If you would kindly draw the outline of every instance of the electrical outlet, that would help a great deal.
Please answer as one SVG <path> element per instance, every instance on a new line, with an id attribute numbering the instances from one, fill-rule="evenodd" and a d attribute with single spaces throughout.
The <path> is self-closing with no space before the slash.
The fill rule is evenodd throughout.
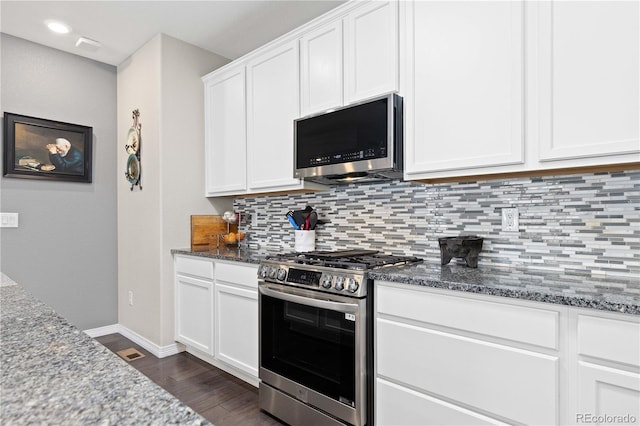
<path id="1" fill-rule="evenodd" d="M 519 215 L 518 208 L 502 208 L 502 231 L 509 232 L 519 232 Z"/>
<path id="2" fill-rule="evenodd" d="M 19 217 L 18 213 L 6 213 L 2 212 L 4 213 L 0 213 L 1 218 L 0 221 L 0 227 L 7 228 L 18 228 L 18 217 Z"/>
<path id="3" fill-rule="evenodd" d="M 130 306 L 133 306 L 133 291 L 129 290 L 128 293 L 128 302 Z"/>

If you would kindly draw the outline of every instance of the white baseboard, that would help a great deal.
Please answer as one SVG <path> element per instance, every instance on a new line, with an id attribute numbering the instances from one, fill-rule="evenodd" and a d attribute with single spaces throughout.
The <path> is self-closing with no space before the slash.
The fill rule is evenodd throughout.
<path id="1" fill-rule="evenodd" d="M 160 346 L 135 332 L 120 324 L 116 324 L 107 326 L 86 330 L 83 331 L 93 338 L 109 334 L 118 333 L 137 344 L 158 358 L 162 358 L 176 354 L 185 350 L 185 347 L 177 342 L 166 346 Z"/>
<path id="2" fill-rule="evenodd" d="M 83 330 L 86 334 L 93 338 L 102 336 L 110 334 L 119 333 L 119 324 L 114 324 L 97 328 Z"/>

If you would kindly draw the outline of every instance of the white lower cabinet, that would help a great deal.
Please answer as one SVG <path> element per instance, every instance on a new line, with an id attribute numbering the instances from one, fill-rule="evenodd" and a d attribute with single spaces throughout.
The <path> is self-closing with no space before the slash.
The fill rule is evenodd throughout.
<path id="1" fill-rule="evenodd" d="M 375 424 L 380 425 L 451 425 L 509 424 L 553 425 L 564 424 L 640 424 L 640 317 L 631 315 L 443 290 L 383 282 L 375 282 Z"/>
<path id="2" fill-rule="evenodd" d="M 187 351 L 209 363 L 254 385 L 258 384 L 258 307 L 257 266 L 238 262 L 228 262 L 191 256 L 176 255 L 174 260 L 175 270 L 175 302 L 176 328 L 175 339 L 186 346 Z"/>
<path id="3" fill-rule="evenodd" d="M 175 340 L 209 355 L 214 355 L 213 322 L 213 303 L 214 299 L 213 280 L 213 262 L 209 260 L 183 256 L 176 256 L 174 260 L 175 276 L 175 311 L 176 315 L 175 326 Z"/>
<path id="4" fill-rule="evenodd" d="M 603 418 L 598 423 L 607 424 L 640 424 L 640 322 L 598 317 L 592 315 L 582 314 L 577 318 L 577 345 L 578 349 L 577 368 L 577 392 L 578 398 L 575 418 L 569 419 L 577 423 L 590 423 L 590 417 Z"/>
<path id="5" fill-rule="evenodd" d="M 376 407 L 376 424 L 381 425 L 409 426 L 426 425 L 459 425 L 463 426 L 474 425 L 502 425 L 507 424 L 474 412 L 414 390 L 377 377 L 376 382 L 376 399 L 378 403 Z"/>
<path id="6" fill-rule="evenodd" d="M 392 287 L 376 283 L 376 347 L 376 423 L 380 425 L 411 424 L 499 424 L 503 423 L 556 424 L 559 418 L 559 394 L 558 383 L 559 355 L 555 349 L 558 326 L 558 311 L 537 309 L 439 294 L 403 287 Z M 408 412 L 398 400 L 407 397 L 421 405 Z M 540 339 L 541 331 L 552 339 Z"/>
<path id="7" fill-rule="evenodd" d="M 181 275 L 176 275 L 176 319 L 176 340 L 182 343 L 193 347 L 209 355 L 213 355 L 213 301 L 214 297 L 213 282 Z"/>
<path id="8" fill-rule="evenodd" d="M 250 265 L 240 264 L 236 265 L 221 263 L 217 264 L 215 290 L 215 334 L 216 344 L 215 354 L 216 358 L 254 377 L 258 378 L 258 308 L 257 267 Z M 218 278 L 218 271 L 223 271 L 223 278 Z M 224 272 L 229 272 L 230 278 Z"/>

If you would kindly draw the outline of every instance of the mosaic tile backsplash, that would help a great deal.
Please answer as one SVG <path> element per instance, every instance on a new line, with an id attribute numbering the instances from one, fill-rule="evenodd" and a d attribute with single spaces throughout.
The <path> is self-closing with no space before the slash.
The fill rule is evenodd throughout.
<path id="1" fill-rule="evenodd" d="M 581 275 L 607 275 L 637 277 L 640 272 L 640 171 L 478 181 L 464 183 L 426 184 L 397 181 L 386 183 L 333 187 L 328 192 L 238 198 L 234 199 L 234 210 L 250 215 L 243 227 L 248 237 L 248 243 L 261 249 L 290 252 L 294 246 L 294 231 L 284 215 L 290 210 L 303 209 L 307 204 L 317 211 L 320 219 L 329 222 L 316 227 L 316 250 L 331 250 L 351 248 L 374 249 L 391 254 L 413 255 L 434 261 L 439 261 L 438 237 L 477 234 L 485 239 L 479 262 L 500 266 L 514 265 Z M 515 207 L 519 209 L 519 232 L 502 232 L 501 210 Z"/>

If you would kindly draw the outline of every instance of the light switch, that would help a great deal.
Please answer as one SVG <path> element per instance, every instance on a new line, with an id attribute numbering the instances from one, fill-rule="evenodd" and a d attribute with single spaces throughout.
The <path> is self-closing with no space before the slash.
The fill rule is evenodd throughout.
<path id="1" fill-rule="evenodd" d="M 18 226 L 18 213 L 6 213 L 2 212 L 4 213 L 0 213 L 0 227 L 7 228 L 17 228 Z"/>

